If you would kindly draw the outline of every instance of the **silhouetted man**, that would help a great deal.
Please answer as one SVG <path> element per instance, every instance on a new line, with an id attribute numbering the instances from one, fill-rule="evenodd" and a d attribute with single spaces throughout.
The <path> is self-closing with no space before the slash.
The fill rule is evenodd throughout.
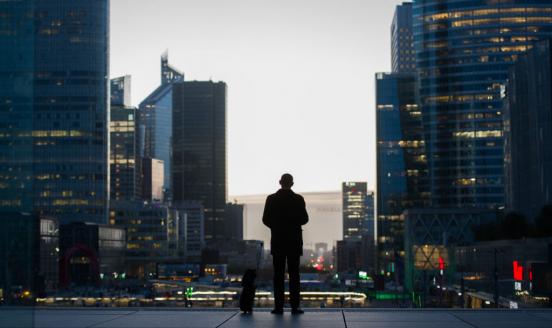
<path id="1" fill-rule="evenodd" d="M 295 193 L 291 190 L 293 184 L 293 177 L 289 174 L 284 174 L 280 180 L 281 189 L 274 194 L 268 196 L 265 205 L 263 217 L 263 223 L 271 229 L 271 253 L 273 257 L 274 275 L 274 291 L 275 307 L 272 311 L 273 314 L 283 314 L 284 300 L 284 286 L 285 266 L 287 261 L 289 277 L 290 301 L 292 309 L 292 314 L 302 314 L 303 312 L 300 308 L 300 282 L 299 267 L 300 257 L 303 253 L 302 228 L 308 221 L 308 217 L 305 202 L 302 196 Z"/>

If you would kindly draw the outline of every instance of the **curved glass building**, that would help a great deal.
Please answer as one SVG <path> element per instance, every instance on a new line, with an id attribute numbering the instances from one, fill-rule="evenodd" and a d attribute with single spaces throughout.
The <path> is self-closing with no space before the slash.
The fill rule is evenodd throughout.
<path id="1" fill-rule="evenodd" d="M 546 0 L 415 0 L 413 5 L 414 19 L 414 39 L 420 83 L 419 100 L 422 111 L 433 206 L 491 207 L 504 205 L 503 111 L 504 106 L 502 96 L 509 68 L 519 55 L 532 47 L 534 41 L 552 36 L 552 1 Z"/>

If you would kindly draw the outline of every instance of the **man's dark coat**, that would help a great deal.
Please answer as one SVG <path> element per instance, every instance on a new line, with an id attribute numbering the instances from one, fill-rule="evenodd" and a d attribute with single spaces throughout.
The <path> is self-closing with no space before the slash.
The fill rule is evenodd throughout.
<path id="1" fill-rule="evenodd" d="M 305 202 L 302 196 L 295 193 L 291 190 L 287 189 L 281 189 L 274 194 L 268 196 L 265 205 L 263 217 L 263 223 L 271 229 L 271 255 L 302 255 L 303 251 L 302 230 L 301 226 L 307 223 L 309 219 L 307 214 Z"/>

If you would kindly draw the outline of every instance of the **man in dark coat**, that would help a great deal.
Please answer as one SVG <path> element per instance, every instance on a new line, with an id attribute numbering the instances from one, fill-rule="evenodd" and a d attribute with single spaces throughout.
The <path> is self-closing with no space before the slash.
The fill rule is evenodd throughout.
<path id="1" fill-rule="evenodd" d="M 275 307 L 272 314 L 283 314 L 284 300 L 284 286 L 285 266 L 287 261 L 289 277 L 290 299 L 292 310 L 292 314 L 302 314 L 303 312 L 300 308 L 300 280 L 299 269 L 300 257 L 303 253 L 302 226 L 308 222 L 308 217 L 305 202 L 302 196 L 295 193 L 291 190 L 293 183 L 293 177 L 289 174 L 284 174 L 280 181 L 281 189 L 274 194 L 268 196 L 265 205 L 263 217 L 263 223 L 271 229 L 271 253 L 273 257 L 274 273 L 274 289 Z"/>

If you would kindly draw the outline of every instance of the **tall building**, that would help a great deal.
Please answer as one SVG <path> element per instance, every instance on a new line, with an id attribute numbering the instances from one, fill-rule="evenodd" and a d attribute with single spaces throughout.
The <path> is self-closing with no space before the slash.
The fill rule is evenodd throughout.
<path id="1" fill-rule="evenodd" d="M 378 265 L 381 270 L 386 270 L 394 260 L 395 254 L 404 255 L 403 234 L 404 224 L 400 216 L 403 211 L 408 208 L 427 205 L 428 196 L 427 191 L 427 171 L 423 137 L 423 129 L 421 113 L 416 102 L 416 77 L 411 74 L 393 74 L 377 73 L 376 78 L 376 150 L 377 172 L 376 207 L 376 235 L 378 254 Z"/>
<path id="2" fill-rule="evenodd" d="M 344 182 L 342 185 L 342 195 L 343 203 L 342 207 L 343 215 L 343 240 L 353 240 L 360 241 L 362 237 L 373 233 L 373 194 L 368 195 L 367 182 Z M 371 204 L 372 214 L 367 207 Z"/>
<path id="3" fill-rule="evenodd" d="M 138 148 L 137 109 L 130 106 L 130 76 L 124 76 L 111 80 L 110 145 L 110 199 L 115 201 L 126 200 L 135 200 L 140 199 L 140 166 L 141 162 L 138 156 Z"/>
<path id="4" fill-rule="evenodd" d="M 244 209 L 245 205 L 241 204 L 233 203 L 227 203 L 225 211 L 225 221 L 226 227 L 225 236 L 227 239 L 242 240 L 244 239 Z"/>
<path id="5" fill-rule="evenodd" d="M 429 180 L 433 206 L 446 207 L 487 207 L 502 206 L 504 202 L 503 102 L 501 98 L 501 89 L 508 76 L 508 69 L 519 55 L 531 48 L 533 41 L 552 36 L 552 2 L 531 0 L 491 1 L 485 0 L 415 0 L 413 5 L 414 25 L 414 39 L 420 83 L 420 103 L 423 116 L 429 173 Z"/>
<path id="6" fill-rule="evenodd" d="M 391 35 L 392 69 L 392 73 L 416 73 L 416 59 L 414 47 L 413 31 L 412 2 L 406 2 L 397 6 L 395 12 L 391 28 Z"/>
<path id="7" fill-rule="evenodd" d="M 212 240 L 226 238 L 225 210 L 227 195 L 226 123 L 226 84 L 222 82 L 201 82 L 195 81 L 175 84 L 173 94 L 174 101 L 173 114 L 173 161 L 171 169 L 172 173 L 173 198 L 175 203 L 186 201 L 198 201 L 205 207 L 205 239 L 207 243 Z"/>
<path id="8" fill-rule="evenodd" d="M 90 1 L 86 0 L 65 1 L 61 0 L 0 1 L 3 31 L 0 40 L 0 172 L 2 182 L 0 186 L 0 210 L 33 211 L 56 218 L 62 223 L 74 221 L 106 222 L 109 190 L 108 145 L 109 97 L 108 91 L 109 19 L 109 0 Z"/>
<path id="9" fill-rule="evenodd" d="M 143 157 L 161 159 L 164 164 L 164 189 L 170 191 L 171 187 L 171 155 L 172 133 L 173 107 L 173 91 L 174 85 L 184 81 L 184 74 L 180 72 L 169 64 L 168 59 L 168 54 L 166 51 L 161 58 L 161 85 L 157 88 L 145 99 L 139 104 L 140 126 L 140 155 Z"/>
<path id="10" fill-rule="evenodd" d="M 535 219 L 543 206 L 552 203 L 552 69 L 551 40 L 546 40 L 535 44 L 533 49 L 521 56 L 511 70 L 506 90 L 507 98 L 507 109 L 505 113 L 505 132 L 506 208 L 521 213 L 530 219 Z"/>

